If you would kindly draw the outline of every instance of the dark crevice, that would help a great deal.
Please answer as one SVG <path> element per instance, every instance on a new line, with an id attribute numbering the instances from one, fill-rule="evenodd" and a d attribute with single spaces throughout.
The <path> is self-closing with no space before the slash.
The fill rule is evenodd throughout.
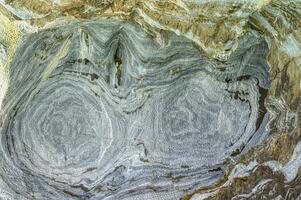
<path id="1" fill-rule="evenodd" d="M 256 123 L 256 129 L 257 131 L 262 123 L 264 117 L 267 112 L 267 110 L 264 104 L 266 98 L 268 93 L 268 90 L 261 87 L 259 87 L 259 92 L 260 96 L 258 104 L 259 104 L 259 112 L 258 117 Z"/>
<path id="2" fill-rule="evenodd" d="M 80 74 L 86 76 L 90 76 L 91 81 L 93 81 L 99 78 L 99 76 L 97 74 L 93 73 L 80 72 Z"/>
<path id="3" fill-rule="evenodd" d="M 183 164 L 182 163 L 181 168 L 186 169 L 190 168 L 189 167 L 188 165 Z"/>
<path id="4" fill-rule="evenodd" d="M 241 81 L 250 79 L 251 77 L 251 75 L 243 75 L 245 76 L 240 76 L 236 78 L 237 81 Z"/>
<path id="5" fill-rule="evenodd" d="M 89 64 L 93 64 L 89 59 L 85 58 L 81 59 L 83 58 L 79 58 L 77 59 L 71 59 L 66 62 L 66 64 L 78 64 L 82 63 L 86 65 Z"/>
<path id="6" fill-rule="evenodd" d="M 84 174 L 88 172 L 94 171 L 98 168 L 96 167 L 91 167 L 89 168 L 85 171 L 81 174 Z"/>
<path id="7" fill-rule="evenodd" d="M 117 80 L 117 84 L 116 82 L 114 86 L 116 88 L 121 85 L 122 68 L 122 57 L 120 44 L 118 42 L 118 46 L 115 53 L 114 58 L 114 62 L 116 69 L 116 73 L 115 75 Z"/>
<path id="8" fill-rule="evenodd" d="M 143 142 L 139 142 L 138 144 L 137 142 L 137 146 L 142 145 L 144 150 L 144 155 L 147 156 L 148 155 L 148 151 L 144 143 Z"/>
<path id="9" fill-rule="evenodd" d="M 241 146 L 233 151 L 230 156 L 233 157 L 237 156 L 238 155 L 243 151 L 246 146 L 243 142 L 241 145 Z"/>
<path id="10" fill-rule="evenodd" d="M 220 167 L 216 167 L 218 168 L 210 169 L 209 172 L 211 172 L 222 171 L 222 168 Z"/>
<path id="11" fill-rule="evenodd" d="M 231 91 L 227 89 L 226 90 L 230 95 L 230 97 L 236 100 L 240 100 L 241 102 L 245 102 L 247 101 L 244 97 L 250 94 L 248 92 L 240 91 L 242 92 L 238 91 Z"/>

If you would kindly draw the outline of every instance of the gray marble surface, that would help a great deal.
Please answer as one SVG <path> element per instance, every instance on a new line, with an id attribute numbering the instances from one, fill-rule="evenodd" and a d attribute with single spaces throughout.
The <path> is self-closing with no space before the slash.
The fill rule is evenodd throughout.
<path id="1" fill-rule="evenodd" d="M 268 68 L 266 61 L 268 46 L 255 32 L 250 32 L 240 39 L 237 50 L 232 55 L 227 62 L 220 62 L 203 57 L 190 40 L 168 31 L 169 43 L 163 47 L 159 45 L 135 23 L 99 18 L 91 21 L 74 22 L 53 28 L 46 29 L 26 36 L 25 41 L 17 50 L 10 68 L 10 77 L 9 88 L 2 105 L 1 147 L 0 151 L 1 161 L 0 175 L 9 195 L 14 199 L 176 199 L 200 186 L 210 185 L 223 175 L 227 165 L 239 157 L 241 152 L 260 141 L 264 133 L 264 112 L 261 107 L 263 92 L 269 87 Z"/>

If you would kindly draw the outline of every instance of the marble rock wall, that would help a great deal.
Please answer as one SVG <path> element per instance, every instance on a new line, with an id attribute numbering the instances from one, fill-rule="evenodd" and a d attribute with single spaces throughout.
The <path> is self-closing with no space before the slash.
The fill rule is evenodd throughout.
<path id="1" fill-rule="evenodd" d="M 160 199 L 164 200 L 185 199 L 301 199 L 300 114 L 300 87 L 301 39 L 299 21 L 301 6 L 299 1 L 177 1 L 79 1 L 1 0 L 0 5 L 0 97 L 1 104 L 0 121 L 0 199 L 89 199 L 93 200 L 140 199 Z"/>

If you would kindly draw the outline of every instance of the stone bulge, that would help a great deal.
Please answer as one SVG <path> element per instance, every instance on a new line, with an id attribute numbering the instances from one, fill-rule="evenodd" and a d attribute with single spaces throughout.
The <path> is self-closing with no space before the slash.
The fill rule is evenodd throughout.
<path id="1" fill-rule="evenodd" d="M 191 40 L 168 31 L 169 42 L 163 47 L 158 44 L 136 23 L 102 18 L 89 21 L 73 22 L 68 24 L 47 29 L 28 35 L 25 42 L 18 48 L 10 68 L 9 87 L 2 104 L 0 164 L 0 174 L 5 184 L 16 199 L 176 199 L 198 187 L 212 184 L 223 175 L 228 164 L 238 158 L 243 151 L 262 139 L 265 113 L 261 103 L 264 96 L 262 92 L 269 88 L 268 69 L 266 59 L 268 48 L 264 40 L 253 31 L 240 38 L 236 52 L 225 63 L 202 56 Z"/>

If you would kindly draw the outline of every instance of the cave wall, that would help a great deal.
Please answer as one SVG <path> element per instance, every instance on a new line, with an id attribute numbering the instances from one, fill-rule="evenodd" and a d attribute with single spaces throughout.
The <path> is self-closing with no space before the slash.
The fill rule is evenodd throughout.
<path id="1" fill-rule="evenodd" d="M 301 193 L 300 178 L 301 152 L 300 133 L 300 75 L 301 53 L 300 16 L 301 2 L 272 0 L 234 1 L 154 1 L 123 0 L 99 1 L 64 0 L 59 1 L 41 0 L 1 0 L 0 5 L 0 55 L 1 145 L 0 192 L 1 198 L 14 199 L 299 199 Z"/>

